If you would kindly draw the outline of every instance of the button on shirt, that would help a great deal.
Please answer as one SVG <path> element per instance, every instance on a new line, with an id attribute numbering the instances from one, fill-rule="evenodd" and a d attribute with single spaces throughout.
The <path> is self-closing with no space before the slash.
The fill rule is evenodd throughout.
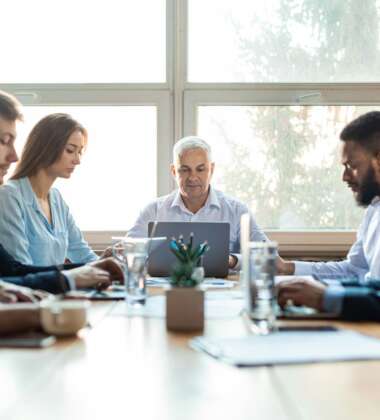
<path id="1" fill-rule="evenodd" d="M 340 313 L 342 307 L 342 303 L 344 296 L 344 288 L 338 283 L 340 279 L 358 279 L 359 282 L 364 285 L 371 280 L 380 279 L 380 201 L 377 197 L 367 209 L 357 234 L 357 239 L 351 248 L 347 256 L 346 260 L 339 262 L 314 263 L 302 262 L 295 262 L 295 275 L 313 275 L 320 280 L 327 279 L 333 279 L 339 280 L 336 282 L 331 282 L 331 284 L 326 290 L 324 300 L 324 310 Z"/>
<path id="2" fill-rule="evenodd" d="M 228 196 L 221 192 L 210 187 L 209 194 L 205 204 L 197 213 L 193 213 L 185 207 L 184 203 L 178 190 L 166 196 L 160 197 L 146 206 L 141 212 L 134 226 L 128 232 L 128 236 L 133 237 L 148 237 L 148 225 L 151 221 L 174 222 L 226 222 L 230 224 L 230 233 L 229 252 L 237 256 L 238 262 L 236 269 L 240 268 L 241 259 L 240 254 L 240 219 L 243 213 L 250 213 L 247 206 L 238 200 Z M 268 241 L 267 237 L 259 227 L 251 215 L 250 230 L 250 239 L 253 241 Z"/>
<path id="3" fill-rule="evenodd" d="M 92 251 L 79 229 L 76 225 L 67 205 L 62 198 L 58 190 L 53 187 L 49 192 L 49 196 L 52 219 L 51 225 L 41 209 L 31 185 L 29 179 L 25 177 L 17 180 L 11 180 L 5 185 L 0 187 L 0 236 L 2 245 L 15 259 L 24 264 L 37 265 L 42 266 L 63 264 L 67 258 L 74 263 L 85 263 L 98 259 L 97 255 Z"/>

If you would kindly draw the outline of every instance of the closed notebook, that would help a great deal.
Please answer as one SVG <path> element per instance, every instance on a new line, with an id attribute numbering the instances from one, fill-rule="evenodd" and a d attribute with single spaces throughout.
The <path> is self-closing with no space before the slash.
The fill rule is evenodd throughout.
<path id="1" fill-rule="evenodd" d="M 319 362 L 333 362 L 349 360 L 375 360 L 380 359 L 380 340 L 350 331 L 339 330 L 335 331 L 306 331 L 282 331 L 273 333 L 266 336 L 248 336 L 240 338 L 219 338 L 197 337 L 190 341 L 190 347 L 202 351 L 222 361 L 239 366 L 253 366 L 285 364 L 299 364 Z"/>

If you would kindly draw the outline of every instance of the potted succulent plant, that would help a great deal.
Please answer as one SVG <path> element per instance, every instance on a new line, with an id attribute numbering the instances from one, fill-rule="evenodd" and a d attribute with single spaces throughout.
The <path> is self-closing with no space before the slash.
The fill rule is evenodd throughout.
<path id="1" fill-rule="evenodd" d="M 204 291 L 197 286 L 203 281 L 204 275 L 204 269 L 200 265 L 202 257 L 209 248 L 207 241 L 197 246 L 193 246 L 193 235 L 192 233 L 187 244 L 185 244 L 181 235 L 177 241 L 174 237 L 170 244 L 170 248 L 178 260 L 173 269 L 170 281 L 171 288 L 166 291 L 166 321 L 167 329 L 178 331 L 187 331 L 202 330 L 204 326 Z"/>

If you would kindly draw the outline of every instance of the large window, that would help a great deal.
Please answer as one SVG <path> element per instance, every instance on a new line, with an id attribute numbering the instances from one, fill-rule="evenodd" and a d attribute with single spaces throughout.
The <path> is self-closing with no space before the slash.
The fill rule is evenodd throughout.
<path id="1" fill-rule="evenodd" d="M 352 231 L 356 229 L 362 214 L 341 181 L 339 158 L 339 132 L 344 125 L 357 115 L 380 106 L 380 0 L 321 1 L 317 0 L 268 0 L 264 2 L 240 0 L 91 0 L 58 2 L 17 0 L 3 5 L 0 31 L 2 62 L 0 70 L 0 88 L 16 94 L 26 106 L 26 122 L 24 131 L 20 133 L 20 145 L 30 126 L 45 113 L 63 110 L 71 111 L 90 131 L 89 147 L 82 164 L 72 179 L 59 185 L 81 228 L 92 232 L 106 231 L 96 236 L 98 243 L 107 244 L 111 231 L 123 231 L 129 227 L 141 207 L 155 196 L 168 193 L 175 187 L 168 170 L 173 142 L 184 135 L 199 134 L 211 142 L 217 163 L 214 185 L 248 203 L 263 228 L 281 231 Z M 301 237 L 306 244 L 312 236 L 312 232 Z"/>
<path id="2" fill-rule="evenodd" d="M 334 106 L 203 106 L 198 108 L 198 131 L 201 136 L 210 140 L 216 162 L 215 183 L 217 187 L 247 203 L 254 212 L 262 227 L 269 229 L 356 229 L 364 211 L 356 207 L 351 191 L 341 182 L 342 172 L 339 156 L 339 133 L 345 124 L 360 114 L 368 111 L 369 107 Z"/>
<path id="3" fill-rule="evenodd" d="M 148 106 L 132 107 L 121 106 L 107 107 L 98 106 L 96 107 L 25 107 L 25 123 L 20 125 L 17 147 L 20 154 L 26 136 L 36 122 L 48 113 L 59 112 L 69 113 L 88 130 L 89 138 L 87 147 L 79 165 L 69 180 L 58 180 L 55 185 L 68 203 L 76 221 L 82 230 L 112 230 L 127 229 L 134 221 L 143 205 L 157 197 L 157 166 L 156 162 L 157 150 L 157 108 Z"/>
<path id="4" fill-rule="evenodd" d="M 380 0 L 348 1 L 343 2 L 311 0 L 272 0 L 257 2 L 223 0 L 215 1 L 188 0 L 187 25 L 186 85 L 184 107 L 184 130 L 186 134 L 198 134 L 211 142 L 216 160 L 215 185 L 246 202 L 255 214 L 260 225 L 269 230 L 319 232 L 328 230 L 339 231 L 356 230 L 364 211 L 357 207 L 350 191 L 342 182 L 339 154 L 339 134 L 344 125 L 357 116 L 370 110 L 379 109 L 380 99 Z"/>
<path id="5" fill-rule="evenodd" d="M 380 50 L 379 24 L 380 0 L 355 0 L 337 1 L 305 0 L 268 0 L 264 1 L 228 0 L 207 1 L 201 0 L 189 0 L 189 73 L 189 82 L 294 82 L 380 82 Z"/>
<path id="6" fill-rule="evenodd" d="M 123 83 L 166 82 L 165 70 L 166 30 L 165 0 L 65 0 L 64 2 L 55 0 L 15 0 L 2 5 L 2 23 L 0 27 L 1 51 L 2 57 L 11 57 L 1 61 L 6 64 L 1 67 L 1 83 Z"/>
<path id="7" fill-rule="evenodd" d="M 158 170 L 159 166 L 169 167 L 171 146 L 173 142 L 168 58 L 170 54 L 168 47 L 172 41 L 168 20 L 174 7 L 163 0 L 112 0 L 80 1 L 68 0 L 64 2 L 39 0 L 33 1 L 17 0 L 2 6 L 3 23 L 0 27 L 1 46 L 2 64 L 0 71 L 0 88 L 15 94 L 25 106 L 25 123 L 20 124 L 17 146 L 20 153 L 30 128 L 43 116 L 55 112 L 69 112 L 89 130 L 89 143 L 81 163 L 70 180 L 58 180 L 56 184 L 70 208 L 79 227 L 86 232 L 100 232 L 90 238 L 102 246 L 110 242 L 111 231 L 125 231 L 132 225 L 140 210 L 146 203 L 170 189 L 170 174 Z"/>

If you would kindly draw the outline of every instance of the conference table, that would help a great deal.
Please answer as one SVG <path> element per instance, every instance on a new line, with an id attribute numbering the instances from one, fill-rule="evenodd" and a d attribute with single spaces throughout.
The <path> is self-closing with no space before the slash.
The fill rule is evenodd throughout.
<path id="1" fill-rule="evenodd" d="M 277 419 L 380 419 L 380 361 L 348 362 L 244 368 L 238 368 L 218 361 L 189 347 L 188 342 L 196 334 L 167 332 L 164 319 L 123 315 L 124 301 L 93 302 L 89 315 L 91 327 L 81 330 L 77 338 L 61 338 L 53 346 L 43 349 L 0 349 L 0 420 L 121 419 L 184 419 Z M 240 316 L 229 319 L 206 320 L 203 334 L 208 336 L 233 337 L 249 334 Z M 327 321 L 315 321 L 311 323 L 326 324 L 351 329 L 380 338 L 380 325 L 373 323 L 358 324 Z M 298 325 L 302 321 L 278 321 L 283 325 Z"/>

